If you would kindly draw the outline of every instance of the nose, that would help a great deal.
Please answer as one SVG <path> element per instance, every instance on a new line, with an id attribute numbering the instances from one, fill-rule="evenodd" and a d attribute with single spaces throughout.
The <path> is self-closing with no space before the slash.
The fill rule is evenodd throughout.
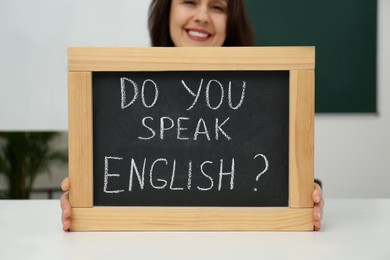
<path id="1" fill-rule="evenodd" d="M 208 11 L 208 7 L 203 5 L 200 5 L 196 10 L 196 12 L 194 16 L 195 21 L 201 23 L 208 23 L 210 20 L 209 12 Z"/>

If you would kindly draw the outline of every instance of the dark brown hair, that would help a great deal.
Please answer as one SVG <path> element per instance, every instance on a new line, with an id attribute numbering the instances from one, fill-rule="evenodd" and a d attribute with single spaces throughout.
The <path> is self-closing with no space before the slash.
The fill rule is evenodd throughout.
<path id="1" fill-rule="evenodd" d="M 228 7 L 226 39 L 223 46 L 250 46 L 254 45 L 254 38 L 252 29 L 244 4 L 244 0 L 228 0 Z M 171 0 L 152 0 L 149 10 L 148 25 L 149 32 L 152 46 L 163 47 L 173 47 L 174 44 L 170 36 L 169 23 Z"/>

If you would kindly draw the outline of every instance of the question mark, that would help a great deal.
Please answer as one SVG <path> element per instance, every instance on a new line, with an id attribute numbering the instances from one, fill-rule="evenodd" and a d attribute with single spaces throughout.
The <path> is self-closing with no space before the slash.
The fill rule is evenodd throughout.
<path id="1" fill-rule="evenodd" d="M 258 154 L 256 155 L 255 155 L 254 159 L 255 159 L 260 156 L 264 159 L 265 163 L 265 169 L 256 176 L 256 181 L 258 181 L 261 176 L 267 171 L 269 167 L 269 163 L 266 156 L 262 154 Z M 254 188 L 254 191 L 257 191 L 257 188 Z"/>

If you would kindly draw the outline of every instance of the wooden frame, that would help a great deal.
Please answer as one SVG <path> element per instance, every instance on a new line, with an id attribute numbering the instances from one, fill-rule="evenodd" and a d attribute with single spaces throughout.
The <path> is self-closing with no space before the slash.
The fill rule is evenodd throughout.
<path id="1" fill-rule="evenodd" d="M 203 48 L 68 48 L 69 114 L 69 175 L 71 182 L 70 200 L 72 207 L 72 231 L 109 230 L 313 230 L 312 210 L 313 204 L 311 197 L 314 179 L 314 83 L 315 51 L 314 47 L 238 47 L 220 48 L 207 47 Z M 92 106 L 92 72 L 99 71 L 181 71 L 194 70 L 286 70 L 290 71 L 289 172 L 289 207 L 264 208 L 230 207 L 93 207 L 93 151 Z"/>

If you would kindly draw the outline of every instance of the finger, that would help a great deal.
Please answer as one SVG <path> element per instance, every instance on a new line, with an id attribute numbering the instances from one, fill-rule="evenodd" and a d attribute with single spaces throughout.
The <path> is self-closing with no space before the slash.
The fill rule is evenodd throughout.
<path id="1" fill-rule="evenodd" d="M 318 195 L 320 198 L 319 202 L 314 202 L 315 204 L 314 205 L 315 207 L 319 207 L 323 213 L 323 211 L 325 203 L 324 198 L 323 200 L 322 192 L 319 192 L 319 194 L 315 195 L 313 191 L 314 196 L 313 194 L 313 201 L 314 201 L 314 197 L 315 199 Z M 318 197 L 316 200 L 318 201 Z"/>
<path id="2" fill-rule="evenodd" d="M 71 221 L 70 223 L 70 218 L 65 218 L 67 217 L 62 216 L 62 222 L 63 230 L 65 231 L 69 231 L 70 229 L 70 225 Z"/>
<path id="3" fill-rule="evenodd" d="M 312 194 L 312 198 L 313 202 L 317 204 L 320 203 L 323 198 L 322 191 L 321 187 L 316 183 L 314 183 L 314 190 Z"/>
<path id="4" fill-rule="evenodd" d="M 321 222 L 315 221 L 313 222 L 314 226 L 314 230 L 316 231 L 320 231 L 321 227 Z"/>
<path id="5" fill-rule="evenodd" d="M 67 213 L 64 209 L 62 212 L 61 222 L 62 222 L 63 229 L 64 231 L 68 231 L 70 228 L 70 215 L 68 211 Z"/>
<path id="6" fill-rule="evenodd" d="M 69 192 L 65 192 L 61 197 L 60 201 L 61 203 L 62 214 L 61 219 L 64 231 L 69 231 L 71 224 L 71 206 L 69 200 Z"/>
<path id="7" fill-rule="evenodd" d="M 67 177 L 62 181 L 61 186 L 61 187 L 63 191 L 67 191 L 70 190 L 70 184 L 69 177 Z"/>
<path id="8" fill-rule="evenodd" d="M 69 192 L 67 192 L 69 191 L 65 192 L 61 195 L 60 200 L 60 205 L 62 210 L 64 211 L 64 209 L 72 207 L 71 206 L 69 200 Z"/>
<path id="9" fill-rule="evenodd" d="M 313 209 L 313 220 L 316 221 L 321 221 L 323 216 L 323 212 L 321 208 L 319 206 L 315 206 Z"/>
<path id="10" fill-rule="evenodd" d="M 323 198 L 322 198 L 319 203 L 315 204 L 315 207 L 318 207 L 321 211 L 322 213 L 324 209 L 324 205 L 325 203 L 323 199 Z"/>
<path id="11" fill-rule="evenodd" d="M 61 197 L 60 201 L 61 203 L 62 214 L 67 218 L 71 216 L 71 205 L 70 205 L 68 192 L 65 192 Z"/>

